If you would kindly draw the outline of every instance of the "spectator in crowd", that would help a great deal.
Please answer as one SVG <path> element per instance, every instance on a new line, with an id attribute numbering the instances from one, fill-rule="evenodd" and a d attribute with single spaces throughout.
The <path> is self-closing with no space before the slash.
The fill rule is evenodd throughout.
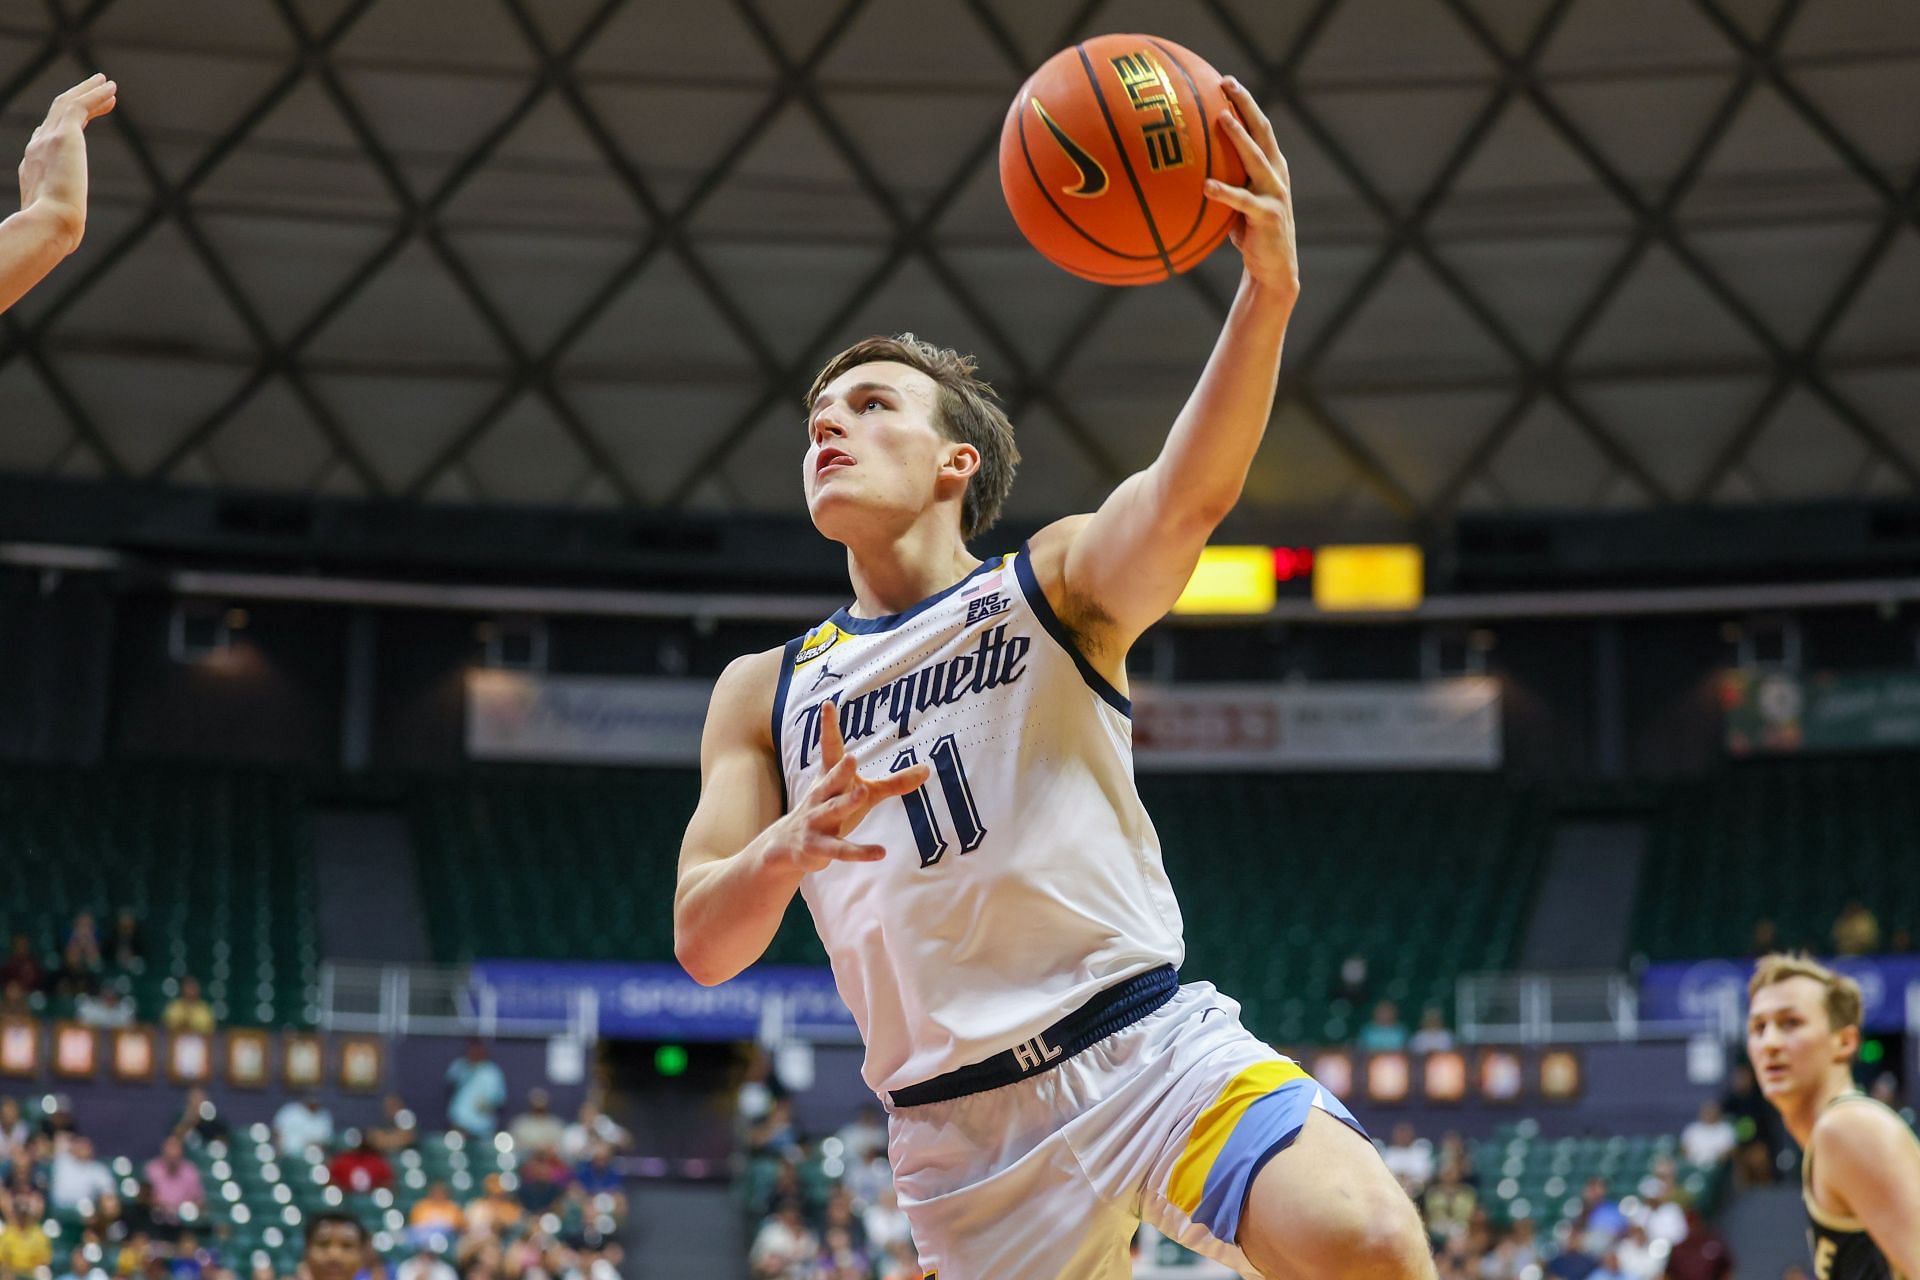
<path id="1" fill-rule="evenodd" d="M 1689 1207 L 1685 1212 L 1687 1227 L 1686 1237 L 1673 1247 L 1665 1262 L 1665 1280 L 1731 1280 L 1735 1267 L 1734 1256 L 1725 1238 L 1703 1219 L 1697 1208 Z"/>
<path id="2" fill-rule="evenodd" d="M 413 1255 L 400 1263 L 395 1273 L 395 1280 L 458 1280 L 457 1271 L 442 1258 L 443 1250 L 430 1243 L 422 1243 L 417 1246 Z"/>
<path id="3" fill-rule="evenodd" d="M 43 1112 L 40 1124 L 41 1132 L 51 1139 L 57 1140 L 64 1134 L 74 1134 L 80 1131 L 72 1110 L 70 1099 L 65 1095 L 53 1095 L 53 1107 Z"/>
<path id="4" fill-rule="evenodd" d="M 775 1102 L 764 1118 L 755 1124 L 749 1133 L 749 1153 L 755 1155 L 770 1155 L 785 1158 L 797 1157 L 799 1145 L 798 1133 L 794 1124 L 792 1104 L 789 1099 L 781 1098 Z"/>
<path id="5" fill-rule="evenodd" d="M 192 1205 L 197 1214 L 205 1205 L 205 1191 L 199 1171 L 193 1163 L 185 1159 L 184 1147 L 180 1138 L 170 1135 L 164 1140 L 159 1154 L 147 1162 L 143 1170 L 150 1206 L 155 1219 L 163 1223 L 181 1222 L 183 1206 Z"/>
<path id="6" fill-rule="evenodd" d="M 189 975 L 181 980 L 178 995 L 165 1006 L 162 1016 L 163 1025 L 170 1031 L 186 1031 L 209 1034 L 215 1029 L 215 1019 L 212 1007 L 203 997 L 198 979 Z"/>
<path id="7" fill-rule="evenodd" d="M 1750 941 L 1748 955 L 1755 958 L 1773 953 L 1784 949 L 1780 941 L 1777 925 L 1772 919 L 1762 918 L 1755 922 Z"/>
<path id="8" fill-rule="evenodd" d="M 500 1068 L 489 1057 L 485 1043 L 477 1038 L 470 1041 L 465 1056 L 451 1063 L 445 1076 L 451 1092 L 448 1108 L 450 1124 L 470 1136 L 490 1138 L 498 1131 L 498 1111 L 506 1098 L 505 1078 Z"/>
<path id="9" fill-rule="evenodd" d="M 0 1196 L 0 1221 L 4 1222 L 5 1230 L 0 1232 L 0 1275 L 30 1276 L 52 1264 L 52 1246 L 42 1223 L 44 1210 L 38 1196 L 29 1194 L 22 1196 Z"/>
<path id="10" fill-rule="evenodd" d="M 357 1218 L 343 1212 L 324 1212 L 307 1217 L 301 1267 L 304 1280 L 354 1280 L 364 1268 L 368 1241 L 367 1231 Z"/>
<path id="11" fill-rule="evenodd" d="M 0 988 L 18 983 L 23 993 L 30 994 L 41 989 L 45 984 L 47 975 L 34 950 L 30 936 L 23 932 L 17 932 L 12 936 L 11 949 L 5 961 L 0 964 Z"/>
<path id="12" fill-rule="evenodd" d="M 1687 1226 L 1684 1210 L 1678 1202 L 1671 1161 L 1666 1160 L 1664 1169 L 1641 1186 L 1641 1201 L 1632 1210 L 1628 1221 L 1645 1229 L 1649 1238 L 1670 1247 L 1685 1237 Z"/>
<path id="13" fill-rule="evenodd" d="M 33 1193 L 45 1198 L 51 1193 L 52 1140 L 43 1133 L 32 1133 L 26 1143 L 14 1149 L 7 1177 L 6 1190 L 13 1194 Z"/>
<path id="14" fill-rule="evenodd" d="M 131 1026 L 136 1020 L 136 1010 L 131 1002 L 123 999 L 119 991 L 111 985 L 105 985 L 97 993 L 80 996 L 76 1004 L 75 1019 L 86 1026 L 107 1029 Z"/>
<path id="15" fill-rule="evenodd" d="M 1370 1052 L 1398 1051 L 1407 1048 L 1408 1032 L 1400 1017 L 1397 1005 L 1392 1000 L 1381 1000 L 1375 1005 L 1369 1022 L 1360 1029 L 1357 1042 L 1361 1049 Z"/>
<path id="16" fill-rule="evenodd" d="M 137 916 L 133 909 L 122 907 L 117 914 L 113 930 L 107 946 L 107 959 L 114 970 L 125 973 L 141 973 L 145 967 L 145 948 Z"/>
<path id="17" fill-rule="evenodd" d="M 457 1239 L 466 1230 L 465 1214 L 460 1205 L 452 1200 L 445 1182 L 435 1181 L 429 1187 L 426 1195 L 414 1204 L 408 1218 L 409 1234 L 416 1243 L 437 1236 L 447 1239 Z"/>
<path id="18" fill-rule="evenodd" d="M 867 1242 L 871 1248 L 882 1253 L 889 1253 L 899 1246 L 911 1246 L 910 1227 L 904 1211 L 899 1208 L 896 1189 L 889 1181 L 862 1213 L 862 1225 Z"/>
<path id="19" fill-rule="evenodd" d="M 25 1118 L 19 1102 L 15 1097 L 0 1097 L 0 1160 L 8 1157 L 16 1150 L 23 1151 L 32 1135 L 32 1130 Z"/>
<path id="20" fill-rule="evenodd" d="M 576 1163 L 589 1158 L 596 1143 L 604 1143 L 619 1153 L 631 1148 L 633 1139 L 630 1133 L 604 1113 L 597 1103 L 589 1099 L 582 1103 L 576 1120 L 567 1126 L 563 1133 L 560 1144 L 560 1152 L 563 1158 Z"/>
<path id="21" fill-rule="evenodd" d="M 1392 1132 L 1392 1141 L 1383 1154 L 1386 1165 L 1410 1196 L 1417 1200 L 1422 1196 L 1433 1175 L 1434 1158 L 1431 1144 L 1425 1140 L 1416 1138 L 1413 1126 L 1403 1121 L 1396 1124 Z"/>
<path id="22" fill-rule="evenodd" d="M 1465 1183 L 1459 1163 L 1454 1160 L 1443 1160 L 1440 1165 L 1438 1177 L 1427 1189 L 1421 1201 L 1424 1219 L 1430 1236 L 1439 1241 L 1446 1241 L 1464 1234 L 1477 1204 L 1477 1195 L 1474 1188 Z"/>
<path id="23" fill-rule="evenodd" d="M 151 1239 L 145 1230 L 133 1230 L 120 1246 L 115 1260 L 114 1275 L 124 1278 L 144 1276 L 153 1255 Z"/>
<path id="24" fill-rule="evenodd" d="M 499 1174 L 489 1174 L 483 1184 L 483 1195 L 470 1202 L 465 1209 L 469 1230 L 478 1229 L 497 1234 L 507 1233 L 520 1224 L 525 1215 L 522 1206 L 506 1190 Z"/>
<path id="25" fill-rule="evenodd" d="M 558 1148 L 564 1134 L 564 1123 L 551 1109 L 549 1095 L 545 1089 L 536 1087 L 527 1092 L 528 1108 L 513 1119 L 508 1128 L 516 1150 L 520 1152 L 534 1152 L 544 1148 Z"/>
<path id="26" fill-rule="evenodd" d="M 1663 1269 L 1663 1263 L 1668 1251 L 1667 1247 L 1657 1246 L 1651 1241 L 1645 1228 L 1637 1223 L 1632 1223 L 1615 1246 L 1613 1254 L 1619 1272 L 1628 1280 L 1657 1280 Z"/>
<path id="27" fill-rule="evenodd" d="M 74 1135 L 65 1139 L 56 1146 L 52 1162 L 49 1200 L 56 1209 L 68 1211 L 80 1209 L 82 1205 L 95 1205 L 114 1196 L 117 1184 L 106 1164 L 96 1158 L 91 1142 L 83 1136 Z"/>
<path id="28" fill-rule="evenodd" d="M 850 1162 L 854 1160 L 867 1161 L 876 1152 L 885 1153 L 887 1135 L 883 1114 L 876 1105 L 868 1104 L 860 1107 L 853 1120 L 842 1126 L 835 1136 L 841 1141 L 843 1158 Z"/>
<path id="29" fill-rule="evenodd" d="M 15 1018 L 30 1018 L 35 1016 L 28 987 L 15 978 L 0 985 L 0 1017 Z"/>
<path id="30" fill-rule="evenodd" d="M 517 1170 L 520 1202 L 529 1213 L 539 1215 L 553 1208 L 565 1195 L 572 1181 L 572 1170 L 558 1155 L 554 1145 L 544 1145 L 535 1149 L 530 1157 L 522 1161 Z"/>
<path id="31" fill-rule="evenodd" d="M 417 1119 L 398 1094 L 389 1094 L 383 1099 L 382 1120 L 369 1128 L 368 1135 L 375 1149 L 389 1155 L 414 1148 L 418 1141 Z"/>
<path id="32" fill-rule="evenodd" d="M 1408 1042 L 1407 1048 L 1410 1053 L 1418 1055 L 1452 1050 L 1455 1046 L 1455 1038 L 1446 1024 L 1444 1012 L 1438 1007 L 1429 1005 L 1423 1012 L 1420 1026 Z"/>
<path id="33" fill-rule="evenodd" d="M 275 1114 L 272 1123 L 277 1148 L 284 1157 L 303 1153 L 313 1147 L 324 1147 L 333 1141 L 334 1125 L 331 1114 L 314 1094 L 308 1093 L 300 1098 L 289 1100 Z"/>
<path id="34" fill-rule="evenodd" d="M 1718 1102 L 1710 1100 L 1702 1104 L 1697 1119 L 1687 1125 L 1681 1134 L 1681 1150 L 1689 1164 L 1704 1168 L 1715 1167 L 1730 1156 L 1738 1143 L 1735 1128 L 1724 1116 Z"/>
<path id="35" fill-rule="evenodd" d="M 749 1266 L 754 1280 L 783 1280 L 801 1274 L 799 1270 L 818 1255 L 820 1243 L 806 1224 L 798 1201 L 787 1200 L 762 1224 L 753 1241 L 749 1253 Z"/>
<path id="36" fill-rule="evenodd" d="M 612 1147 L 602 1142 L 595 1145 L 588 1159 L 579 1162 L 573 1172 L 573 1182 L 592 1204 L 602 1205 L 619 1221 L 625 1218 L 626 1208 L 623 1180 L 612 1164 Z"/>
<path id="37" fill-rule="evenodd" d="M 1597 1176 L 1588 1179 L 1583 1188 L 1580 1208 L 1570 1224 L 1571 1242 L 1582 1252 L 1596 1258 L 1601 1257 L 1626 1230 L 1627 1220 L 1619 1205 L 1609 1199 L 1606 1180 Z"/>
<path id="38" fill-rule="evenodd" d="M 1857 899 L 1847 903 L 1831 929 L 1834 953 L 1843 956 L 1874 955 L 1880 948 L 1880 925 L 1874 913 Z"/>
<path id="39" fill-rule="evenodd" d="M 1355 953 L 1348 956 L 1340 965 L 1332 993 L 1335 999 L 1342 1000 L 1357 1008 L 1366 998 L 1369 974 L 1368 960 L 1364 954 Z"/>
<path id="40" fill-rule="evenodd" d="M 188 1090 L 181 1114 L 174 1127 L 173 1134 L 189 1146 L 199 1148 L 216 1141 L 225 1141 L 230 1135 L 230 1127 L 220 1118 L 217 1107 L 211 1100 L 203 1088 L 196 1086 Z"/>
<path id="41" fill-rule="evenodd" d="M 395 1173 L 387 1159 L 373 1144 L 370 1132 L 351 1134 L 352 1145 L 334 1155 L 328 1163 L 328 1173 L 331 1182 L 350 1194 L 366 1194 L 376 1189 L 392 1189 Z"/>
<path id="42" fill-rule="evenodd" d="M 210 1280 L 218 1270 L 218 1260 L 212 1250 L 203 1246 L 195 1233 L 183 1231 L 174 1244 L 169 1265 L 169 1273 L 173 1280 Z"/>
<path id="43" fill-rule="evenodd" d="M 62 969 L 59 979 L 59 987 L 64 993 L 72 995 L 88 994 L 98 989 L 100 977 L 105 967 L 94 917 L 90 911 L 80 911 L 75 918 L 62 951 Z"/>

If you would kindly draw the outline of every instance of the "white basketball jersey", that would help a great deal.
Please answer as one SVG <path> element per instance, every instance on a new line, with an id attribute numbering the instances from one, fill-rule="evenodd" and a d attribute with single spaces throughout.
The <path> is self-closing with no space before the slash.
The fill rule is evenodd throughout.
<path id="1" fill-rule="evenodd" d="M 1025 551 L 988 560 L 961 582 L 896 615 L 857 619 L 844 610 L 786 647 L 772 723 L 789 803 L 805 794 L 820 772 L 820 716 L 835 706 L 849 751 L 868 777 L 927 762 L 932 775 L 919 791 L 878 805 L 847 839 L 886 847 L 884 862 L 837 863 L 805 877 L 801 889 L 867 1048 L 864 1079 L 878 1094 L 919 1083 L 1029 1040 L 1115 982 L 1183 958 L 1182 925 L 1154 829 L 1133 785 L 1129 702 L 1081 656 L 1041 592 Z"/>

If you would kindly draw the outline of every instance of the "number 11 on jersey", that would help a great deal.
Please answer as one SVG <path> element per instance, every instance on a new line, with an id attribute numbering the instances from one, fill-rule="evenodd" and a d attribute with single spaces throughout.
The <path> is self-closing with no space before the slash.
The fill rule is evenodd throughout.
<path id="1" fill-rule="evenodd" d="M 986 835 L 953 733 L 940 737 L 928 752 L 963 855 L 977 848 Z M 950 846 L 926 784 L 902 797 L 919 851 L 922 868 L 938 863 Z M 898 773 L 918 763 L 917 749 L 908 746 L 899 752 L 888 771 Z"/>

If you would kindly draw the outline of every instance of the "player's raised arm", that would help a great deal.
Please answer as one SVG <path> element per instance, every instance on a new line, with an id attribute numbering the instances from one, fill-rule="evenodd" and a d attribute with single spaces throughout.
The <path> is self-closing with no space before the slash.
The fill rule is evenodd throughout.
<path id="1" fill-rule="evenodd" d="M 1215 127 L 1241 154 L 1249 175 L 1245 189 L 1208 180 L 1206 195 L 1237 210 L 1243 218 L 1231 235 L 1245 263 L 1241 283 L 1210 359 L 1155 462 L 1120 485 L 1095 514 L 1060 522 L 1034 539 L 1036 570 L 1058 555 L 1056 580 L 1066 601 L 1090 601 L 1122 648 L 1165 614 L 1185 586 L 1209 536 L 1238 500 L 1272 408 L 1284 335 L 1300 289 L 1289 172 L 1270 123 L 1243 85 L 1228 77 L 1225 88 L 1234 110 L 1223 114 Z"/>
<path id="2" fill-rule="evenodd" d="M 0 223 L 0 312 L 4 312 L 78 246 L 84 233 L 87 205 L 87 166 L 83 129 L 87 122 L 114 109 L 118 86 L 99 73 L 56 97 L 44 122 L 34 131 L 18 171 L 22 209 Z"/>
<path id="3" fill-rule="evenodd" d="M 1894 1112 L 1874 1105 L 1834 1106 L 1815 1132 L 1818 1178 L 1844 1201 L 1848 1213 L 1862 1224 L 1897 1275 L 1920 1276 L 1920 1143 Z"/>
<path id="4" fill-rule="evenodd" d="M 804 875 L 839 861 L 877 861 L 886 855 L 882 846 L 853 843 L 845 838 L 879 801 L 909 793 L 927 780 L 929 769 L 924 764 L 870 781 L 859 776 L 843 745 L 836 715 L 822 715 L 820 748 L 823 771 L 797 806 L 783 814 L 780 767 L 772 743 L 771 716 L 783 650 L 772 650 L 734 660 L 716 682 L 701 745 L 701 796 L 683 841 L 674 905 L 675 955 L 687 972 L 705 986 L 727 981 L 758 959 L 771 942 Z"/>

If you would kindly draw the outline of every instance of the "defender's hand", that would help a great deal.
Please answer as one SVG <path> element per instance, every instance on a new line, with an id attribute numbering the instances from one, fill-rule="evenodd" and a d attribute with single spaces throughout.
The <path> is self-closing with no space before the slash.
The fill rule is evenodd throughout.
<path id="1" fill-rule="evenodd" d="M 846 755 L 835 706 L 822 708 L 820 745 L 823 770 L 798 806 L 781 820 L 789 829 L 774 847 L 804 874 L 822 869 L 836 861 L 879 861 L 886 855 L 884 846 L 852 843 L 844 838 L 880 802 L 907 794 L 925 783 L 931 768 L 924 763 L 874 779 L 862 778 L 856 771 L 854 757 Z"/>
<path id="2" fill-rule="evenodd" d="M 1235 77 L 1225 77 L 1223 86 L 1231 106 L 1218 119 L 1219 128 L 1239 154 L 1248 173 L 1247 186 L 1238 188 L 1211 178 L 1204 184 L 1206 197 L 1237 210 L 1243 216 L 1229 236 L 1242 255 L 1246 273 L 1258 285 L 1290 299 L 1299 294 L 1300 280 L 1289 170 L 1270 122 L 1246 88 Z"/>
<path id="3" fill-rule="evenodd" d="M 78 244 L 84 230 L 88 184 L 84 128 L 89 121 L 112 110 L 117 102 L 117 84 L 98 73 L 55 98 L 44 122 L 34 131 L 18 171 L 22 209 L 37 207 L 58 217 L 66 231 L 69 251 Z"/>

